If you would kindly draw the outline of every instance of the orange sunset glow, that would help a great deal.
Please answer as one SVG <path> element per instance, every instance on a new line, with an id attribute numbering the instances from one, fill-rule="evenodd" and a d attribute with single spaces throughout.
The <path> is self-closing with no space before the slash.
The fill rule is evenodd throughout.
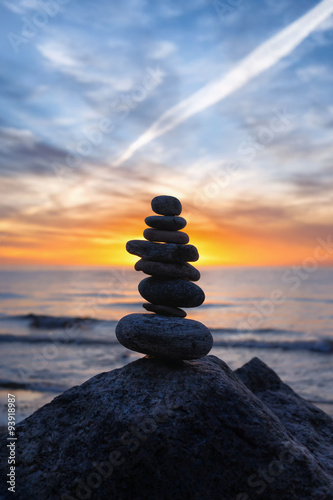
<path id="1" fill-rule="evenodd" d="M 143 239 L 143 230 L 147 227 L 144 222 L 145 217 L 152 214 L 149 201 L 137 203 L 136 214 L 120 212 L 116 218 L 111 213 L 97 224 L 89 212 L 83 208 L 81 213 L 76 212 L 75 217 L 66 217 L 61 227 L 61 219 L 53 229 L 51 223 L 46 231 L 41 225 L 13 221 L 7 225 L 15 235 L 3 239 L 1 250 L 1 261 L 3 265 L 14 266 L 22 265 L 27 266 L 132 266 L 139 257 L 126 253 L 126 242 L 131 239 Z M 276 228 L 269 225 L 257 225 L 254 219 L 247 227 L 243 224 L 224 224 L 216 220 L 213 215 L 208 213 L 204 216 L 199 209 L 191 207 L 188 211 L 184 201 L 182 214 L 189 222 L 184 230 L 189 234 L 191 243 L 199 249 L 200 258 L 198 262 L 199 266 L 239 265 L 244 266 L 258 266 L 262 265 L 273 266 L 300 264 L 305 260 L 312 257 L 318 244 L 315 232 L 307 236 L 305 227 L 292 227 L 288 220 Z M 323 258 L 319 264 L 327 265 L 333 263 L 329 250 L 323 250 Z M 325 241 L 325 230 L 316 235 Z"/>
<path id="2" fill-rule="evenodd" d="M 3 50 L 4 65 L 9 71 L 3 86 L 3 121 L 0 128 L 3 158 L 0 163 L 0 266 L 131 266 L 136 258 L 125 252 L 126 241 L 142 237 L 145 217 L 151 214 L 150 200 L 160 194 L 174 195 L 181 200 L 191 242 L 199 248 L 199 266 L 266 266 L 299 265 L 312 258 L 320 241 L 328 241 L 326 253 L 317 263 L 322 266 L 333 265 L 333 256 L 330 245 L 333 215 L 332 126 L 333 112 L 331 63 L 332 55 L 331 18 L 333 7 L 327 2 L 291 3 L 266 2 L 259 13 L 248 6 L 233 16 L 234 23 L 219 18 L 212 5 L 198 2 L 169 11 L 164 5 L 161 11 L 134 15 L 133 20 L 149 23 L 133 34 L 131 22 L 119 7 L 111 14 L 99 16 L 93 26 L 82 24 L 80 7 L 72 5 L 53 21 L 56 32 L 37 29 L 36 38 L 23 42 L 18 39 Z M 14 27 L 20 16 L 29 14 L 36 3 L 19 0 L 18 5 L 3 1 L 3 14 L 6 25 Z M 73 20 L 77 21 L 76 42 L 63 36 L 63 25 L 71 32 Z M 147 25 L 157 28 L 148 32 Z M 93 8 L 87 18 L 96 14 Z"/>
<path id="3" fill-rule="evenodd" d="M 11 443 L 2 448 L 9 485 L 17 477 L 17 499 L 90 498 L 242 499 L 323 498 L 329 490 L 328 432 L 333 406 L 333 0 L 120 0 L 0 0 L 2 28 L 0 94 L 0 341 L 3 360 L 0 366 L 0 438 Z M 18 460 L 11 457 L 17 443 Z"/>

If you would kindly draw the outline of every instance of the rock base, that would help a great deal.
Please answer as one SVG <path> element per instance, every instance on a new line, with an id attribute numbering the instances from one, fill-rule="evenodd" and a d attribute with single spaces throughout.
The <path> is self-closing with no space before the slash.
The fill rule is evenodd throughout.
<path id="1" fill-rule="evenodd" d="M 288 387 L 262 362 L 254 360 L 235 373 L 222 361 L 212 355 L 201 360 L 173 363 L 143 358 L 120 369 L 98 375 L 81 385 L 63 393 L 17 426 L 16 494 L 8 493 L 6 484 L 8 445 L 6 437 L 0 440 L 0 477 L 2 481 L 1 498 L 23 500 L 71 500 L 75 499 L 160 500 L 333 500 L 333 421 L 319 409 L 299 397 Z"/>

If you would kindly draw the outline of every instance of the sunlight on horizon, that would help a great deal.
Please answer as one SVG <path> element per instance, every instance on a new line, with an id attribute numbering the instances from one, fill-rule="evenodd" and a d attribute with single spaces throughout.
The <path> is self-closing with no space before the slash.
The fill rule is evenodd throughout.
<path id="1" fill-rule="evenodd" d="M 159 194 L 173 195 L 181 200 L 191 243 L 197 247 L 200 255 L 199 266 L 247 266 L 296 265 L 313 256 L 319 239 L 326 240 L 332 235 L 333 203 L 332 148 L 331 125 L 333 117 L 332 84 L 333 0 L 276 3 L 264 0 L 254 6 L 250 0 L 231 9 L 230 15 L 221 17 L 214 7 L 203 0 L 187 4 L 176 3 L 171 11 L 164 4 L 135 2 L 125 17 L 126 4 L 121 8 L 102 0 L 97 10 L 89 2 L 82 6 L 70 2 L 27 42 L 14 47 L 9 42 L 0 51 L 7 74 L 2 86 L 3 121 L 0 127 L 3 157 L 0 167 L 1 216 L 0 223 L 0 266 L 106 266 L 132 266 L 136 258 L 127 254 L 125 247 L 127 240 L 143 238 L 144 218 L 151 214 L 150 199 Z M 14 6 L 8 2 L 0 2 L 1 17 L 10 32 L 18 33 L 22 16 L 33 17 L 37 3 L 18 0 Z M 318 265 L 333 265 L 333 253 Z"/>

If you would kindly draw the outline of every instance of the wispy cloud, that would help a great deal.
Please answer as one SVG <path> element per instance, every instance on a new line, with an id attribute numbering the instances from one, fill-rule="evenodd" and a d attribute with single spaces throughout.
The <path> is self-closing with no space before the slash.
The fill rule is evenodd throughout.
<path id="1" fill-rule="evenodd" d="M 151 58 L 157 60 L 164 59 L 177 50 L 177 48 L 174 43 L 171 42 L 166 40 L 164 40 L 156 43 L 154 47 L 152 49 L 150 55 Z"/>
<path id="2" fill-rule="evenodd" d="M 150 201 L 156 194 L 172 194 L 182 200 L 191 240 L 216 263 L 229 247 L 235 263 L 277 263 L 292 250 L 295 263 L 303 251 L 308 253 L 317 236 L 329 234 L 333 215 L 332 192 L 332 134 L 333 114 L 331 61 L 333 44 L 331 11 L 333 1 L 247 0 L 222 21 L 207 0 L 155 2 L 151 0 L 125 0 L 121 3 L 101 0 L 97 2 L 67 2 L 45 27 L 15 54 L 5 42 L 0 49 L 0 61 L 7 71 L 0 76 L 0 141 L 2 145 L 0 166 L 0 250 L 4 263 L 123 263 L 125 240 L 142 237 L 144 217 L 149 214 Z M 274 118 L 274 110 L 286 110 L 286 114 L 295 116 L 291 127 L 275 135 L 264 146 L 259 140 L 255 161 L 244 161 L 229 183 L 224 183 L 224 174 L 239 157 L 238 148 L 243 141 L 253 144 Z M 41 7 L 40 0 L 0 0 L 0 14 L 5 27 L 19 36 L 24 26 L 23 18 L 32 23 Z M 147 78 L 146 67 L 159 68 L 168 75 L 141 103 L 134 101 Z M 112 168 L 113 160 L 145 131 L 143 143 L 153 142 L 121 168 Z M 89 152 L 89 141 L 92 145 L 91 153 L 82 154 L 78 163 L 63 172 L 54 169 L 54 163 L 66 166 L 66 155 L 85 143 Z M 105 119 L 110 119 L 116 127 L 99 142 L 97 130 Z M 296 50 L 292 49 L 311 32 L 311 36 Z M 121 105 L 130 111 L 124 118 Z M 163 140 L 152 140 L 164 133 Z"/>
<path id="3" fill-rule="evenodd" d="M 4 0 L 3 3 L 7 8 L 11 10 L 17 14 L 23 14 L 28 11 L 32 9 L 37 10 L 40 8 L 40 3 L 36 0 L 26 0 L 16 1 L 15 3 L 7 0 Z"/>
<path id="4" fill-rule="evenodd" d="M 323 0 L 319 4 L 293 23 L 262 44 L 226 75 L 208 84 L 164 113 L 149 129 L 127 148 L 125 152 L 114 162 L 114 166 L 119 166 L 132 157 L 135 152 L 158 137 L 170 131 L 189 118 L 213 105 L 237 91 L 251 80 L 273 66 L 284 57 L 291 53 L 300 43 L 333 13 L 333 0 Z"/>
<path id="5" fill-rule="evenodd" d="M 31 131 L 11 128 L 0 127 L 0 139 L 2 146 L 2 156 L 0 162 L 0 174 L 2 178 L 19 176 L 23 174 L 32 174 L 40 176 L 45 176 L 54 175 L 50 163 L 50 157 L 61 161 L 63 157 L 64 153 L 61 149 L 40 141 Z"/>

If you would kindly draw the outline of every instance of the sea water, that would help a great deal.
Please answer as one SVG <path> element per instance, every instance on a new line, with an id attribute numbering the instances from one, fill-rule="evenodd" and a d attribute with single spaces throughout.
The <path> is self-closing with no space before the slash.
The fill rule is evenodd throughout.
<path id="1" fill-rule="evenodd" d="M 143 302 L 137 290 L 138 282 L 146 276 L 129 268 L 89 268 L 34 269 L 0 270 L 0 336 L 1 354 L 0 377 L 0 396 L 1 400 L 0 425 L 6 425 L 6 404 L 8 392 L 16 395 L 18 422 L 63 391 L 101 372 L 118 368 L 142 356 L 137 353 L 127 350 L 116 341 L 115 332 L 117 321 L 126 314 L 147 312 L 141 307 Z M 233 268 L 202 268 L 200 284 L 206 294 L 206 302 L 198 308 L 187 309 L 188 317 L 202 322 L 211 329 L 215 345 L 210 353 L 221 358 L 234 370 L 256 356 L 260 358 L 278 373 L 280 377 L 300 395 L 333 416 L 333 268 L 299 270 L 295 268 Z"/>

